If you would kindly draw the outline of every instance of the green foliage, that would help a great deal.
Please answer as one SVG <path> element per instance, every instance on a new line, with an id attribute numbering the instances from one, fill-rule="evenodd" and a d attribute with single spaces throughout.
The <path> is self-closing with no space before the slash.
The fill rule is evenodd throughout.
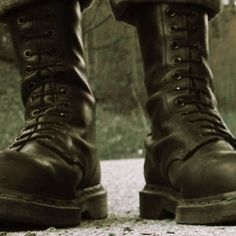
<path id="1" fill-rule="evenodd" d="M 147 130 L 142 126 L 142 121 L 140 117 L 138 109 L 134 109 L 129 112 L 124 113 L 120 113 L 112 111 L 108 108 L 103 105 L 98 105 L 97 110 L 97 154 L 99 158 L 104 159 L 115 159 L 136 158 L 144 155 L 144 138 L 147 134 Z"/>

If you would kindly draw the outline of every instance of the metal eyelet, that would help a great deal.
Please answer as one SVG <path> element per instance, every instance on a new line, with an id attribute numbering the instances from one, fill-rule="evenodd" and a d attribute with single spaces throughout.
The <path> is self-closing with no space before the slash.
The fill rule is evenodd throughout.
<path id="1" fill-rule="evenodd" d="M 60 113 L 60 117 L 65 118 L 67 118 L 67 115 L 64 113 Z"/>
<path id="2" fill-rule="evenodd" d="M 181 87 L 177 87 L 173 90 L 176 91 L 180 91 L 181 89 Z"/>
<path id="3" fill-rule="evenodd" d="M 172 41 L 174 42 L 171 42 L 171 47 L 174 49 L 179 49 L 180 47 L 180 46 L 176 41 Z"/>
<path id="4" fill-rule="evenodd" d="M 179 57 L 175 59 L 175 63 L 182 63 L 183 61 L 184 60 L 180 57 Z"/>
<path id="5" fill-rule="evenodd" d="M 32 111 L 32 116 L 34 117 L 38 115 L 38 110 L 37 109 Z"/>
<path id="6" fill-rule="evenodd" d="M 60 91 L 62 94 L 67 95 L 68 94 L 68 90 L 65 88 L 61 88 Z"/>
<path id="7" fill-rule="evenodd" d="M 33 73 L 33 69 L 32 66 L 28 65 L 26 68 L 27 75 L 28 74 L 32 74 Z"/>
<path id="8" fill-rule="evenodd" d="M 186 105 L 183 99 L 176 99 L 175 101 L 175 105 L 179 107 L 180 108 L 182 108 Z"/>
<path id="9" fill-rule="evenodd" d="M 171 33 L 172 32 L 176 32 L 179 28 L 178 26 L 174 24 L 175 25 L 171 25 L 170 28 Z"/>
<path id="10" fill-rule="evenodd" d="M 31 95 L 30 100 L 32 103 L 35 101 L 35 97 L 33 96 L 32 97 Z"/>
<path id="11" fill-rule="evenodd" d="M 176 12 L 173 10 L 175 9 L 169 8 L 166 9 L 166 14 L 171 17 L 172 17 L 176 16 Z"/>
<path id="12" fill-rule="evenodd" d="M 25 17 L 23 16 L 21 16 L 17 18 L 17 22 L 20 26 L 21 25 L 25 23 Z"/>
<path id="13" fill-rule="evenodd" d="M 31 50 L 28 49 L 24 51 L 24 56 L 27 60 L 28 59 L 32 56 L 32 54 Z"/>
<path id="14" fill-rule="evenodd" d="M 174 75 L 174 77 L 177 81 L 182 80 L 183 77 L 182 76 L 179 72 L 176 72 Z"/>

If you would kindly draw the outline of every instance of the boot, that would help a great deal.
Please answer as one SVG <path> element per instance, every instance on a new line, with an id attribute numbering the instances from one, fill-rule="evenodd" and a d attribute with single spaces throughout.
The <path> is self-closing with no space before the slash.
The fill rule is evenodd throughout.
<path id="1" fill-rule="evenodd" d="M 34 225 L 57 226 L 68 226 L 80 224 L 81 216 L 92 219 L 106 218 L 107 212 L 106 192 L 100 183 L 101 176 L 99 162 L 95 155 L 94 138 L 95 99 L 87 82 L 83 46 L 81 32 L 81 13 L 79 4 L 76 0 L 66 1 L 51 0 L 27 5 L 10 12 L 3 18 L 9 26 L 15 48 L 22 77 L 22 98 L 25 108 L 25 126 L 16 140 L 7 150 L 0 153 L 0 219 Z"/>
<path id="2" fill-rule="evenodd" d="M 141 46 L 146 77 L 145 82 L 149 98 L 147 104 L 147 112 L 151 120 L 151 132 L 148 136 L 145 143 L 147 152 L 144 169 L 146 182 L 146 186 L 140 194 L 140 208 L 141 216 L 145 218 L 160 219 L 171 214 L 176 216 L 176 223 L 197 224 L 216 224 L 236 221 L 236 141 L 224 123 L 218 111 L 215 97 L 213 93 L 213 81 L 212 74 L 207 63 L 208 51 L 208 14 L 205 8 L 189 4 L 150 4 L 141 4 L 136 24 Z"/>

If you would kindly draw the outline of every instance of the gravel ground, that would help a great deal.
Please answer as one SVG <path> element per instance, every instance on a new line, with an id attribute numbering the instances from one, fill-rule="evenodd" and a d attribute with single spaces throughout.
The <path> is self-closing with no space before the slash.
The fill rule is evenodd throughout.
<path id="1" fill-rule="evenodd" d="M 139 219 L 138 204 L 138 193 L 144 185 L 144 181 L 142 172 L 143 164 L 143 159 L 136 159 L 137 160 L 102 161 L 103 177 L 103 182 L 109 193 L 109 208 L 110 212 L 109 216 L 106 220 L 96 221 L 84 221 L 81 226 L 76 228 L 62 229 L 49 228 L 43 231 L 17 231 L 15 230 L 1 231 L 0 236 L 54 236 L 58 235 L 69 236 L 121 236 L 125 235 L 150 236 L 170 236 L 174 235 L 181 236 L 214 236 L 218 235 L 223 236 L 236 236 L 236 226 L 221 226 L 217 227 L 195 226 L 176 225 L 173 220 L 164 220 L 160 221 L 146 220 Z"/>

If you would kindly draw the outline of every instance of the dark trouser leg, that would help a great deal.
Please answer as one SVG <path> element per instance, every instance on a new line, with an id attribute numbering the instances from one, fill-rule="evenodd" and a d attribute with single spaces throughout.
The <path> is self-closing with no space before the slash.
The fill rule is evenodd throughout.
<path id="1" fill-rule="evenodd" d="M 216 224 L 236 221 L 236 141 L 224 123 L 217 109 L 215 97 L 212 88 L 212 74 L 208 64 L 208 18 L 216 13 L 219 7 L 214 1 L 181 1 L 143 1 L 129 6 L 127 15 L 132 17 L 132 22 L 137 28 L 143 59 L 145 71 L 145 83 L 148 94 L 147 111 L 151 121 L 151 133 L 146 139 L 146 154 L 144 171 L 146 182 L 146 186 L 140 194 L 140 211 L 142 217 L 160 219 L 170 212 L 175 215 L 177 223 L 196 224 Z M 210 8 L 210 2 L 216 7 L 215 9 Z"/>
<path id="2" fill-rule="evenodd" d="M 95 99 L 87 81 L 86 68 L 81 30 L 81 15 L 80 4 L 76 1 L 56 0 L 16 2 L 12 6 L 13 1 L 1 1 L 3 13 L 2 18 L 9 26 L 17 56 L 22 78 L 22 97 L 25 108 L 25 126 L 13 144 L 5 151 L 0 152 L 0 187 L 1 191 L 0 202 L 0 220 L 47 226 L 69 226 L 79 224 L 83 215 L 92 219 L 98 219 L 106 217 L 107 213 L 106 198 L 106 192 L 100 184 L 101 176 L 99 161 L 96 157 L 94 139 Z"/>
<path id="3" fill-rule="evenodd" d="M 149 3 L 155 3 L 159 4 L 164 3 L 178 3 L 187 4 L 191 5 L 192 4 L 206 8 L 210 16 L 211 17 L 212 17 L 218 13 L 221 9 L 222 5 L 222 1 L 220 0 L 109 0 L 116 19 L 119 20 L 132 24 L 134 24 L 134 21 L 135 9 L 138 3 L 144 3 L 142 4 Z"/>
<path id="4" fill-rule="evenodd" d="M 0 16 L 4 15 L 6 13 L 10 10 L 15 9 L 19 7 L 27 5 L 31 3 L 37 2 L 44 3 L 42 2 L 46 2 L 49 0 L 1 0 L 0 3 Z M 86 8 L 87 8 L 91 5 L 94 0 L 78 0 L 79 3 L 82 11 Z"/>

